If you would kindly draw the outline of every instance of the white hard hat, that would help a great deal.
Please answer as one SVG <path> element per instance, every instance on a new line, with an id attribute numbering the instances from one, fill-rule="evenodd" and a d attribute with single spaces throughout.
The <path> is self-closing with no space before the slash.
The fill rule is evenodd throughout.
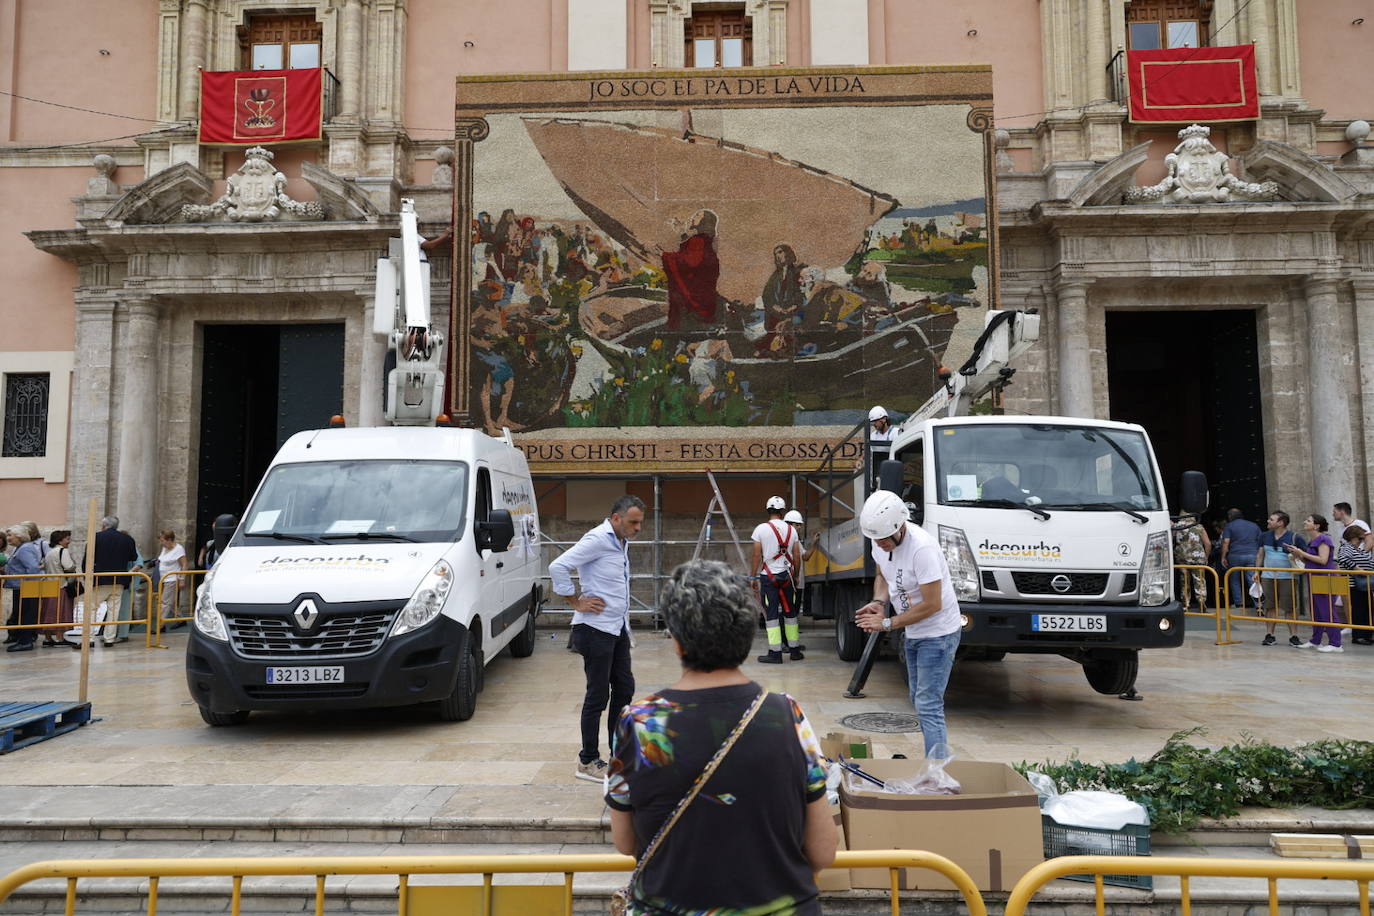
<path id="1" fill-rule="evenodd" d="M 800 524 L 804 524 L 804 519 L 801 513 L 794 509 L 789 511 L 788 511 L 784 517 L 784 521 L 788 523 Z"/>
<path id="2" fill-rule="evenodd" d="M 891 537 L 909 520 L 909 511 L 900 496 L 892 491 L 881 490 L 872 494 L 863 505 L 860 516 L 860 525 L 863 535 L 874 540 Z"/>
<path id="3" fill-rule="evenodd" d="M 871 408 L 868 415 L 869 423 L 880 418 L 888 418 L 888 413 L 885 408 L 880 405 Z"/>
<path id="4" fill-rule="evenodd" d="M 766 510 L 776 510 L 780 511 L 786 508 L 785 500 L 779 496 L 771 496 L 766 503 Z"/>

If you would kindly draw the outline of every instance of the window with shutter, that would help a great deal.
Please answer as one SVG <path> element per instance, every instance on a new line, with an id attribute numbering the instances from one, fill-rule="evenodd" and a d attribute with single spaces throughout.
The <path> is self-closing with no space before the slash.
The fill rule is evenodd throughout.
<path id="1" fill-rule="evenodd" d="M 684 24 L 686 66 L 695 68 L 752 66 L 752 20 L 745 14 L 743 4 L 699 4 L 693 7 L 692 15 Z"/>
<path id="2" fill-rule="evenodd" d="M 1131 0 L 1126 12 L 1128 47 L 1135 50 L 1192 47 L 1200 47 L 1208 44 L 1208 26 L 1212 5 L 1211 0 Z"/>
<path id="3" fill-rule="evenodd" d="M 294 13 L 281 15 L 251 15 L 246 26 L 239 29 L 243 69 L 296 69 L 320 67 L 323 26 L 312 13 Z"/>

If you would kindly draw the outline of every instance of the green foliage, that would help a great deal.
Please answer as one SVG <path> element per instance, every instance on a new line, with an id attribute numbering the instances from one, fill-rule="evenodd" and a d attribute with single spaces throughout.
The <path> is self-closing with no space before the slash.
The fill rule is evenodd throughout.
<path id="1" fill-rule="evenodd" d="M 1185 832 L 1202 819 L 1234 816 L 1242 806 L 1285 808 L 1315 806 L 1330 809 L 1374 807 L 1374 741 L 1323 740 L 1289 749 L 1248 738 L 1239 744 L 1211 749 L 1190 744 L 1187 740 L 1204 732 L 1199 728 L 1174 733 L 1157 754 L 1143 762 L 1132 759 L 1120 764 L 1089 764 L 1077 759 L 1032 765 L 1024 761 L 1014 767 L 1023 774 L 1032 769 L 1052 777 L 1061 792 L 1083 789 L 1112 791 L 1127 796 L 1147 809 L 1154 829 L 1172 833 Z"/>

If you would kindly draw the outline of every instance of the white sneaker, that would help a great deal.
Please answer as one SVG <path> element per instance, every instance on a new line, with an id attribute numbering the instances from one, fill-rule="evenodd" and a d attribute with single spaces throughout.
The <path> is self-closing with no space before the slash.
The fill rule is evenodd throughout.
<path id="1" fill-rule="evenodd" d="M 608 773 L 608 765 L 605 761 L 598 759 L 588 763 L 579 763 L 574 774 L 576 778 L 592 781 L 602 782 Z"/>
<path id="2" fill-rule="evenodd" d="M 1342 653 L 1344 648 L 1328 644 L 1317 648 L 1317 652 L 1330 653 Z"/>
<path id="3" fill-rule="evenodd" d="M 1316 644 L 1309 641 L 1294 645 L 1295 648 L 1304 649 L 1317 648 Z"/>

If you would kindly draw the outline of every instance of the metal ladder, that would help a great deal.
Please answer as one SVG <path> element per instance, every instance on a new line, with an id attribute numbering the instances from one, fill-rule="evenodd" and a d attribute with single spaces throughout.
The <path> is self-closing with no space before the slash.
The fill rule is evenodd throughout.
<path id="1" fill-rule="evenodd" d="M 745 556 L 732 519 L 711 469 L 705 468 L 705 473 L 714 494 L 707 508 L 692 557 L 692 563 L 700 558 L 705 545 L 709 538 L 712 520 L 716 516 L 722 517 L 730 534 L 742 571 L 749 572 L 749 563 Z"/>

